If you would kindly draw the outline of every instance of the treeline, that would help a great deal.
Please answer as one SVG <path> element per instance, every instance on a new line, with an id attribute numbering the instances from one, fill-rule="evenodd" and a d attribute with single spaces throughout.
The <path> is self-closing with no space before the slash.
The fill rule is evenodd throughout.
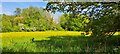
<path id="1" fill-rule="evenodd" d="M 26 32 L 33 31 L 46 31 L 51 30 L 55 31 L 55 30 L 59 31 L 63 30 L 68 31 L 91 31 L 95 34 L 101 34 L 99 35 L 104 34 L 114 32 L 113 34 L 120 29 L 119 23 L 120 19 L 120 13 L 119 15 L 120 8 L 118 8 L 120 3 L 92 3 L 94 4 L 90 3 L 79 3 L 81 2 L 69 3 L 70 2 L 66 3 L 58 2 L 59 3 L 53 2 L 49 2 L 46 7 L 45 9 L 41 8 L 35 7 L 30 6 L 29 8 L 25 8 L 21 9 L 20 8 L 16 8 L 15 13 L 14 15 L 7 15 L 3 14 L 2 16 L 2 20 L 0 20 L 1 24 L 2 24 L 1 26 L 2 32 L 15 32 L 28 31 Z M 53 13 L 57 12 L 61 12 L 64 13 L 63 15 L 59 17 L 59 21 L 58 22 L 60 23 L 56 23 L 53 18 L 49 12 Z M 80 5 L 83 5 L 81 8 Z M 86 12 L 85 10 L 86 8 Z M 87 7 L 84 7 L 85 6 Z"/>
<path id="2" fill-rule="evenodd" d="M 27 31 L 25 32 L 34 31 L 47 31 L 51 30 L 56 31 L 64 31 L 62 30 L 69 31 L 83 31 L 86 25 L 85 23 L 88 23 L 89 21 L 87 16 L 81 15 L 77 15 L 80 16 L 76 18 L 72 18 L 68 17 L 71 15 L 67 14 L 63 14 L 59 19 L 59 23 L 56 23 L 50 13 L 43 9 L 44 8 L 39 8 L 30 6 L 29 8 L 19 9 L 21 8 L 16 8 L 15 13 L 14 11 L 14 15 L 8 15 L 4 14 L 0 16 L 2 16 L 2 20 L 0 21 L 2 24 L 1 26 L 2 32 L 18 32 Z M 83 18 L 85 19 L 82 19 Z"/>
<path id="3" fill-rule="evenodd" d="M 46 12 L 48 11 L 43 10 L 43 8 L 32 7 L 31 5 L 31 7 L 22 9 L 18 8 L 16 8 L 15 15 L 7 15 L 3 14 L 2 17 L 1 24 L 2 22 L 1 28 L 2 26 L 2 32 L 14 32 L 29 31 L 39 31 L 54 30 L 65 30 L 63 29 L 62 28 L 62 27 L 54 21 L 53 17 L 49 14 L 51 13 Z"/>

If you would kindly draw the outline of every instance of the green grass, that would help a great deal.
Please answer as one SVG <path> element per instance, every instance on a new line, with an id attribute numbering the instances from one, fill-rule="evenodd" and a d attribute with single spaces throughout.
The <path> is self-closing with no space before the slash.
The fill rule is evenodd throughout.
<path id="1" fill-rule="evenodd" d="M 120 51 L 120 49 L 119 45 L 117 50 L 115 50 L 116 47 L 120 42 L 118 42 L 120 38 L 120 36 L 115 36 L 108 38 L 106 44 L 98 44 L 97 42 L 93 42 L 90 38 L 89 36 L 81 36 L 78 31 L 78 33 L 76 32 L 67 32 L 69 33 L 63 32 L 46 32 L 48 33 L 44 32 L 40 33 L 41 32 L 34 33 L 36 32 L 29 33 L 21 32 L 23 33 L 17 32 L 19 33 L 14 32 L 10 33 L 6 33 L 2 34 L 2 42 L 3 52 L 107 52 L 105 51 L 109 52 L 113 52 L 118 51 L 120 52 L 119 49 Z M 32 38 L 35 38 L 35 40 L 33 43 Z M 73 35 L 70 35 L 71 34 Z M 44 35 L 46 36 L 43 36 Z"/>

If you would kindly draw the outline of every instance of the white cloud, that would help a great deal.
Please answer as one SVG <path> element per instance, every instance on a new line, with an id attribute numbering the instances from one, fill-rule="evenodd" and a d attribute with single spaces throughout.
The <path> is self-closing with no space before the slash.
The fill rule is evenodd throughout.
<path id="1" fill-rule="evenodd" d="M 0 14 L 12 15 L 13 15 L 13 12 L 5 9 L 5 8 L 1 6 L 0 9 L 0 11 L 1 9 Z"/>
<path id="2" fill-rule="evenodd" d="M 9 11 L 4 11 L 1 13 L 8 15 L 13 15 L 13 13 Z"/>
<path id="3" fill-rule="evenodd" d="M 13 12 L 8 10 L 1 5 L 3 4 L 0 4 L 0 14 L 12 15 L 13 15 Z"/>

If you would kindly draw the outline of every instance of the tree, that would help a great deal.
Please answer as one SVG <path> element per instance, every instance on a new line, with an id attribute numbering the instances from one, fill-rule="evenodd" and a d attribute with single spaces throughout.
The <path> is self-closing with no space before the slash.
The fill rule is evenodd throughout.
<path id="1" fill-rule="evenodd" d="M 21 9 L 20 8 L 16 8 L 16 12 L 15 10 L 16 16 L 19 16 L 20 18 L 21 13 Z"/>
<path id="2" fill-rule="evenodd" d="M 22 15 L 24 22 L 23 24 L 27 26 L 24 27 L 35 28 L 36 28 L 37 31 L 43 31 L 50 30 L 54 30 L 54 28 L 58 28 L 54 26 L 56 26 L 56 24 L 51 16 L 51 14 L 45 10 L 42 9 L 44 8 L 39 8 L 30 6 L 29 8 L 24 8 L 21 15 Z"/>
<path id="3" fill-rule="evenodd" d="M 77 15 L 81 14 L 89 16 L 89 18 L 90 22 L 88 23 L 86 28 L 88 32 L 89 31 L 92 31 L 92 36 L 99 38 L 100 36 L 100 40 L 101 39 L 107 36 L 112 36 L 116 31 L 120 29 L 119 23 L 120 19 L 119 21 L 120 17 L 119 18 L 120 13 L 120 10 L 119 5 L 120 7 L 120 2 L 98 2 L 100 3 L 96 2 L 92 3 L 94 2 L 48 2 L 47 7 L 46 5 L 46 10 L 49 11 L 51 11 L 53 13 L 57 12 L 61 12 L 65 13 L 70 14 L 70 18 L 74 18 L 78 17 Z"/>
<path id="4" fill-rule="evenodd" d="M 16 12 L 16 14 L 12 16 L 13 15 L 3 15 L 3 17 L 2 21 L 0 21 L 2 24 L 1 28 L 2 26 L 2 32 L 11 32 L 16 31 L 14 32 L 27 31 L 39 31 L 54 30 L 62 30 L 62 29 L 57 23 L 56 25 L 56 21 L 55 23 L 53 18 L 52 18 L 50 13 L 45 10 L 42 9 L 44 8 L 39 8 L 30 6 L 29 8 L 22 8 L 24 9 L 16 8 L 15 14 Z"/>
<path id="5" fill-rule="evenodd" d="M 1 23 L 2 31 L 3 32 L 8 32 L 13 31 L 14 28 L 13 27 L 14 24 L 10 23 L 14 21 L 12 21 L 14 17 L 15 16 L 10 16 L 3 14 L 2 21 L 1 20 L 2 25 Z"/>
<path id="6" fill-rule="evenodd" d="M 61 16 L 60 19 L 60 24 L 65 30 L 72 31 L 85 31 L 85 26 L 86 28 L 87 23 L 89 23 L 89 18 L 88 17 L 84 15 L 80 15 L 80 13 L 76 18 L 72 18 L 68 17 L 71 15 L 67 14 L 65 14 Z"/>

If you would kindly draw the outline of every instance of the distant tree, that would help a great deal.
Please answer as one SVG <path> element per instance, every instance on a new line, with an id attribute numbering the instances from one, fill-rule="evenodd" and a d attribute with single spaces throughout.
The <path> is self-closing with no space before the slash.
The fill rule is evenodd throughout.
<path id="1" fill-rule="evenodd" d="M 72 31 L 85 31 L 86 28 L 85 27 L 87 26 L 87 22 L 88 24 L 90 20 L 89 20 L 88 16 L 83 15 L 79 15 L 75 18 L 70 18 L 69 16 L 71 15 L 67 14 L 65 14 L 61 16 L 60 19 L 60 24 L 65 30 Z"/>
<path id="2" fill-rule="evenodd" d="M 20 25 L 18 24 L 23 23 L 24 19 L 23 21 L 23 17 L 15 17 L 14 20 L 14 24 L 16 25 Z"/>
<path id="3" fill-rule="evenodd" d="M 14 17 L 15 16 L 9 16 L 4 14 L 2 17 L 2 19 L 1 24 L 2 22 L 1 26 L 2 32 L 8 32 L 13 31 L 14 27 L 13 29 L 14 24 L 12 22 L 14 21 L 12 21 Z"/>
<path id="4" fill-rule="evenodd" d="M 15 14 L 17 14 L 15 15 L 20 17 L 21 15 L 21 9 L 20 8 L 16 8 Z"/>
<path id="5" fill-rule="evenodd" d="M 24 8 L 21 15 L 22 15 L 24 21 L 24 25 L 26 25 L 26 27 L 32 28 L 36 28 L 37 31 L 43 31 L 50 30 L 54 30 L 55 27 L 56 29 L 55 25 L 56 27 L 56 22 L 54 22 L 53 17 L 52 19 L 51 14 L 42 8 L 39 8 L 30 6 L 29 8 Z"/>

